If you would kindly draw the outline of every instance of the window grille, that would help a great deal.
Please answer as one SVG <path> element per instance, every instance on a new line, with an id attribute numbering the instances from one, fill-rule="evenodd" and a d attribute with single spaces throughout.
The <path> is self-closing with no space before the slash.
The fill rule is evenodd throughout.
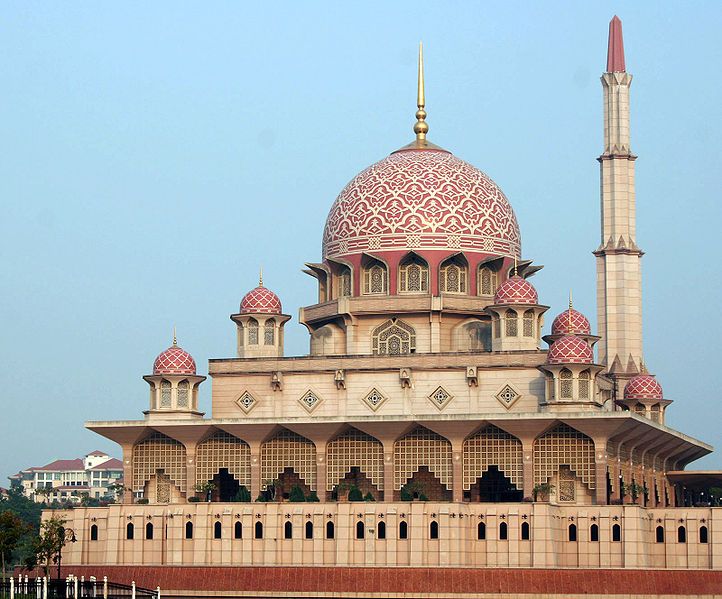
<path id="1" fill-rule="evenodd" d="M 259 325 L 258 321 L 251 317 L 248 322 L 248 345 L 257 345 L 259 341 Z"/>
<path id="2" fill-rule="evenodd" d="M 533 455 L 535 484 L 547 483 L 550 477 L 557 473 L 560 466 L 565 465 L 575 472 L 590 489 L 594 489 L 596 484 L 595 473 L 594 448 L 593 442 L 589 437 L 565 424 L 559 424 L 535 440 Z"/>
<path id="3" fill-rule="evenodd" d="M 440 288 L 441 292 L 446 293 L 466 293 L 466 267 L 462 265 L 452 262 L 441 267 Z"/>
<path id="4" fill-rule="evenodd" d="M 570 469 L 568 466 L 561 466 L 559 470 L 559 492 L 558 497 L 560 502 L 574 502 L 576 499 L 576 476 Z"/>
<path id="5" fill-rule="evenodd" d="M 339 279 L 339 297 L 350 297 L 352 294 L 352 285 L 351 272 L 349 268 L 344 268 L 341 272 Z"/>
<path id="6" fill-rule="evenodd" d="M 275 345 L 275 319 L 267 319 L 264 325 L 264 344 L 272 346 Z"/>
<path id="7" fill-rule="evenodd" d="M 212 480 L 222 468 L 226 468 L 229 474 L 235 478 L 239 484 L 250 488 L 251 482 L 251 466 L 250 447 L 246 442 L 224 431 L 218 431 L 199 444 L 196 451 L 196 484 L 203 484 Z"/>
<path id="8" fill-rule="evenodd" d="M 493 425 L 488 425 L 465 440 L 463 444 L 463 489 L 468 491 L 478 478 L 482 476 L 488 470 L 490 466 L 495 465 L 510 481 L 517 489 L 521 489 L 523 481 L 523 467 L 522 444 L 520 440 L 506 432 Z"/>
<path id="9" fill-rule="evenodd" d="M 177 398 L 177 406 L 180 408 L 185 408 L 189 407 L 190 384 L 188 380 L 184 380 L 178 383 Z"/>
<path id="10" fill-rule="evenodd" d="M 506 336 L 509 337 L 513 337 L 517 336 L 518 332 L 518 317 L 516 311 L 509 309 L 505 312 Z"/>
<path id="11" fill-rule="evenodd" d="M 524 312 L 523 319 L 523 335 L 526 337 L 534 337 L 534 320 L 535 318 L 533 309 L 529 309 Z"/>
<path id="12" fill-rule="evenodd" d="M 405 293 L 413 293 L 428 292 L 428 266 L 418 258 L 414 257 L 409 261 L 399 266 L 399 291 Z"/>
<path id="13" fill-rule="evenodd" d="M 578 385 L 579 387 L 579 399 L 590 399 L 590 388 L 591 376 L 589 370 L 583 370 L 579 375 Z"/>
<path id="14" fill-rule="evenodd" d="M 275 480 L 287 468 L 291 468 L 312 490 L 316 490 L 316 449 L 314 444 L 309 440 L 297 434 L 287 430 L 283 430 L 274 437 L 261 445 L 261 469 L 262 483 L 261 488 L 265 490 L 270 481 Z"/>
<path id="15" fill-rule="evenodd" d="M 560 399 L 573 399 L 573 377 L 571 371 L 565 368 L 561 370 L 560 375 Z"/>
<path id="16" fill-rule="evenodd" d="M 480 274 L 479 287 L 481 295 L 488 295 L 490 296 L 495 294 L 497 289 L 497 273 L 486 267 L 482 267 L 480 270 Z"/>
<path id="17" fill-rule="evenodd" d="M 364 269 L 364 294 L 385 294 L 387 291 L 387 279 L 385 267 L 378 263 Z"/>
<path id="18" fill-rule="evenodd" d="M 172 404 L 171 399 L 171 383 L 166 380 L 161 380 L 161 396 L 160 407 L 166 408 L 167 407 L 171 407 Z"/>
<path id="19" fill-rule="evenodd" d="M 384 479 L 383 474 L 384 470 L 383 447 L 380 441 L 371 436 L 356 429 L 351 429 L 329 442 L 327 446 L 327 491 L 332 491 L 335 487 L 353 467 L 357 467 L 376 487 L 381 492 L 384 488 Z"/>
<path id="20" fill-rule="evenodd" d="M 438 477 L 442 485 L 451 491 L 452 479 L 452 454 L 451 443 L 443 437 L 423 427 L 418 427 L 411 432 L 394 443 L 394 489 L 399 491 L 421 466 L 425 466 Z"/>
<path id="21" fill-rule="evenodd" d="M 133 490 L 142 491 L 145 484 L 151 477 L 159 472 L 165 473 L 182 492 L 186 489 L 186 449 L 181 443 L 155 431 L 146 439 L 135 445 L 133 449 Z"/>
<path id="22" fill-rule="evenodd" d="M 387 321 L 375 329 L 372 336 L 372 350 L 373 354 L 382 355 L 398 355 L 411 353 L 415 352 L 415 345 L 416 337 L 415 330 L 411 326 L 400 320 L 392 319 Z"/>

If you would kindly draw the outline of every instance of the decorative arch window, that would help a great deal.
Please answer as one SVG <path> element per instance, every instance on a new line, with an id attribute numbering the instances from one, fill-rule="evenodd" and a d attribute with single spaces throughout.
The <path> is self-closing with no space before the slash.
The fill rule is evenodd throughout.
<path id="1" fill-rule="evenodd" d="M 560 399 L 572 399 L 573 395 L 573 377 L 572 373 L 569 369 L 563 368 L 560 373 Z"/>
<path id="2" fill-rule="evenodd" d="M 646 410 L 645 406 L 641 403 L 637 403 L 634 407 L 634 412 L 639 415 L 641 416 L 645 416 L 646 414 Z"/>
<path id="3" fill-rule="evenodd" d="M 521 540 L 530 540 L 530 526 L 528 522 L 523 522 L 521 526 Z"/>
<path id="4" fill-rule="evenodd" d="M 479 522 L 478 526 L 477 527 L 477 539 L 480 540 L 485 540 L 486 538 L 486 526 L 484 522 Z"/>
<path id="5" fill-rule="evenodd" d="M 365 531 L 364 522 L 359 520 L 356 524 L 356 539 L 364 539 L 365 537 Z"/>
<path id="6" fill-rule="evenodd" d="M 591 375 L 589 370 L 583 370 L 579 375 L 578 383 L 579 395 L 579 399 L 590 399 L 590 391 Z"/>
<path id="7" fill-rule="evenodd" d="M 266 321 L 264 325 L 264 344 L 273 346 L 275 343 L 275 320 L 271 318 Z"/>
<path id="8" fill-rule="evenodd" d="M 599 542 L 599 528 L 597 524 L 592 524 L 590 528 L 590 541 L 593 542 Z"/>
<path id="9" fill-rule="evenodd" d="M 126 539 L 129 540 L 133 540 L 134 538 L 134 524 L 132 523 L 128 523 L 126 527 Z"/>
<path id="10" fill-rule="evenodd" d="M 240 521 L 236 521 L 234 525 L 234 538 L 237 539 L 242 539 L 242 524 Z"/>
<path id="11" fill-rule="evenodd" d="M 429 538 L 432 539 L 438 539 L 439 537 L 439 526 L 438 522 L 434 520 L 430 523 L 429 532 Z"/>
<path id="12" fill-rule="evenodd" d="M 686 543 L 686 530 L 685 526 L 679 526 L 677 532 L 677 539 L 678 543 Z"/>
<path id="13" fill-rule="evenodd" d="M 305 523 L 305 538 L 308 539 L 313 539 L 313 524 L 310 520 Z"/>
<path id="14" fill-rule="evenodd" d="M 334 539 L 335 535 L 335 527 L 333 522 L 329 520 L 326 524 L 326 538 L 329 539 Z"/>
<path id="15" fill-rule="evenodd" d="M 453 258 L 442 264 L 440 271 L 440 278 L 439 285 L 441 293 L 467 293 L 467 266 L 458 260 Z"/>
<path id="16" fill-rule="evenodd" d="M 665 537 L 664 528 L 661 526 L 657 526 L 655 532 L 655 539 L 657 543 L 664 543 L 665 539 Z"/>
<path id="17" fill-rule="evenodd" d="M 502 522 L 499 526 L 499 539 L 502 540 L 508 540 L 508 526 L 506 522 Z"/>
<path id="18" fill-rule="evenodd" d="M 386 539 L 386 526 L 385 522 L 382 521 L 378 523 L 377 530 L 377 538 L 382 540 Z"/>
<path id="19" fill-rule="evenodd" d="M 258 345 L 259 341 L 259 324 L 257 320 L 253 318 L 249 318 L 248 323 L 248 345 Z"/>
<path id="20" fill-rule="evenodd" d="M 402 321 L 394 318 L 385 322 L 374 330 L 372 341 L 372 350 L 373 354 L 384 355 L 396 355 L 414 353 L 416 337 L 414 328 Z"/>
<path id="21" fill-rule="evenodd" d="M 505 329 L 507 337 L 516 337 L 518 334 L 518 316 L 515 310 L 509 308 L 505 313 Z"/>
<path id="22" fill-rule="evenodd" d="M 263 539 L 263 524 L 259 521 L 258 520 L 255 524 L 254 529 L 254 538 L 257 539 Z"/>
<path id="23" fill-rule="evenodd" d="M 222 525 L 220 521 L 216 521 L 214 524 L 214 539 L 221 539 L 222 537 Z"/>
<path id="24" fill-rule="evenodd" d="M 187 521 L 185 525 L 185 539 L 192 539 L 193 537 L 193 524 L 191 521 Z"/>
<path id="25" fill-rule="evenodd" d="M 363 269 L 363 292 L 365 295 L 376 294 L 387 294 L 387 271 L 385 266 L 382 262 L 375 261 Z"/>
<path id="26" fill-rule="evenodd" d="M 535 317 L 534 310 L 529 309 L 524 312 L 523 317 L 523 336 L 528 337 L 534 337 L 534 323 Z"/>
<path id="27" fill-rule="evenodd" d="M 284 539 L 292 539 L 293 537 L 293 529 L 292 524 L 290 521 L 286 521 L 284 525 Z"/>
<path id="28" fill-rule="evenodd" d="M 154 528 L 152 523 L 149 521 L 146 525 L 145 530 L 145 536 L 146 540 L 152 540 L 154 535 Z"/>
<path id="29" fill-rule="evenodd" d="M 190 388 L 190 384 L 188 380 L 184 380 L 178 383 L 177 400 L 177 406 L 180 408 L 187 408 L 189 405 Z"/>
<path id="30" fill-rule="evenodd" d="M 651 406 L 650 415 L 652 420 L 656 422 L 660 422 L 661 418 L 660 419 L 661 409 L 659 404 L 655 404 Z"/>
<path id="31" fill-rule="evenodd" d="M 621 526 L 618 524 L 614 524 L 612 528 L 612 541 L 615 542 L 621 542 Z"/>
<path id="32" fill-rule="evenodd" d="M 97 541 L 98 539 L 98 526 L 94 524 L 92 524 L 90 530 L 90 540 L 93 541 Z"/>
<path id="33" fill-rule="evenodd" d="M 416 256 L 412 256 L 400 264 L 399 269 L 399 293 L 424 293 L 429 291 L 429 268 L 425 261 Z"/>
<path id="34" fill-rule="evenodd" d="M 341 269 L 338 280 L 338 293 L 339 297 L 350 297 L 352 294 L 352 282 L 351 271 L 347 266 Z"/>
<path id="35" fill-rule="evenodd" d="M 408 525 L 406 521 L 402 520 L 399 524 L 399 539 L 408 539 Z"/>
<path id="36" fill-rule="evenodd" d="M 571 542 L 576 542 L 577 540 L 577 528 L 575 524 L 570 524 L 568 528 L 568 540 Z"/>
<path id="37" fill-rule="evenodd" d="M 482 267 L 479 272 L 479 280 L 478 284 L 479 294 L 493 296 L 496 292 L 498 284 L 498 278 L 496 272 L 487 267 Z"/>
<path id="38" fill-rule="evenodd" d="M 161 381 L 160 408 L 170 408 L 172 404 L 171 399 L 171 389 L 172 387 L 170 381 L 164 379 Z"/>
<path id="39" fill-rule="evenodd" d="M 701 526 L 699 530 L 699 543 L 702 544 L 707 544 L 708 542 L 708 530 L 706 526 Z"/>

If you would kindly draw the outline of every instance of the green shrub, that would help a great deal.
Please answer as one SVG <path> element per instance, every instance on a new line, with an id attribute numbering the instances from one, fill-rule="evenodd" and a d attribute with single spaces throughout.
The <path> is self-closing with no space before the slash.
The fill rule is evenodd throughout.
<path id="1" fill-rule="evenodd" d="M 200 498 L 196 496 L 193 496 L 188 498 L 188 502 L 193 502 L 193 503 L 201 501 L 200 500 Z"/>
<path id="2" fill-rule="evenodd" d="M 363 497 L 364 501 L 369 502 L 373 502 L 376 500 L 371 492 L 369 492 Z"/>
<path id="3" fill-rule="evenodd" d="M 289 502 L 305 502 L 305 496 L 302 489 L 299 485 L 294 485 L 291 489 L 289 497 Z"/>
<path id="4" fill-rule="evenodd" d="M 233 501 L 238 502 L 251 502 L 251 495 L 249 491 L 245 485 L 241 485 L 234 498 Z"/>
<path id="5" fill-rule="evenodd" d="M 350 501 L 363 501 L 363 495 L 361 490 L 358 487 L 354 486 L 349 490 L 348 499 Z"/>
<path id="6" fill-rule="evenodd" d="M 318 496 L 316 491 L 311 491 L 311 493 L 306 497 L 306 501 L 309 502 L 320 502 L 320 500 Z"/>
<path id="7" fill-rule="evenodd" d="M 403 501 L 413 501 L 413 495 L 405 486 L 401 488 L 400 495 L 400 500 Z"/>

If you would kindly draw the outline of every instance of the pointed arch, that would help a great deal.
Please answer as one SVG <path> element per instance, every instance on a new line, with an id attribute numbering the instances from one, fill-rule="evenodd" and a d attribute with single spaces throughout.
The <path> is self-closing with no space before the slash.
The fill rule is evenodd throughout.
<path id="1" fill-rule="evenodd" d="M 534 475 L 534 484 L 540 484 L 548 482 L 549 478 L 557 474 L 561 466 L 568 466 L 587 486 L 591 490 L 595 489 L 596 484 L 594 443 L 588 436 L 564 423 L 560 423 L 535 439 L 533 449 Z"/>
<path id="2" fill-rule="evenodd" d="M 275 340 L 276 322 L 274 318 L 270 318 L 265 321 L 264 326 L 264 345 L 272 346 L 275 345 Z"/>
<path id="3" fill-rule="evenodd" d="M 133 491 L 142 491 L 146 482 L 160 472 L 166 475 L 183 493 L 186 489 L 186 449 L 183 444 L 155 430 L 145 439 L 136 444 L 133 449 Z"/>
<path id="4" fill-rule="evenodd" d="M 505 326 L 505 335 L 508 337 L 516 337 L 518 334 L 518 314 L 514 309 L 508 308 L 504 314 Z"/>
<path id="5" fill-rule="evenodd" d="M 398 268 L 398 289 L 399 293 L 429 293 L 429 266 L 427 262 L 416 253 L 411 252 L 400 261 Z"/>
<path id="6" fill-rule="evenodd" d="M 364 254 L 363 259 L 361 287 L 363 295 L 383 295 L 388 294 L 388 268 L 386 264 L 378 259 Z"/>
<path id="7" fill-rule="evenodd" d="M 563 368 L 560 372 L 559 379 L 560 377 L 560 399 L 573 399 L 573 376 L 571 371 L 567 368 Z"/>
<path id="8" fill-rule="evenodd" d="M 392 318 L 375 328 L 372 334 L 372 353 L 376 355 L 397 355 L 414 353 L 416 349 L 416 335 L 415 330 L 412 326 L 405 322 L 396 318 Z"/>
<path id="9" fill-rule="evenodd" d="M 511 482 L 517 489 L 521 490 L 523 486 L 523 454 L 521 441 L 516 437 L 491 424 L 488 424 L 463 441 L 463 490 L 468 491 L 478 478 L 488 471 L 490 466 L 495 465 Z"/>
<path id="10" fill-rule="evenodd" d="M 360 471 L 368 478 L 378 491 L 384 491 L 384 469 L 383 446 L 381 442 L 374 437 L 355 428 L 349 428 L 328 443 L 326 448 L 327 462 L 327 491 L 332 491 L 354 467 L 358 467 Z"/>
<path id="11" fill-rule="evenodd" d="M 240 484 L 250 488 L 251 482 L 251 462 L 250 447 L 245 441 L 226 432 L 219 430 L 208 437 L 197 446 L 196 455 L 196 484 L 203 484 L 211 481 L 224 467 Z"/>
<path id="12" fill-rule="evenodd" d="M 168 408 L 172 407 L 172 386 L 171 382 L 165 379 L 162 379 L 160 385 L 160 408 Z"/>
<path id="13" fill-rule="evenodd" d="M 447 293 L 464 294 L 468 293 L 468 263 L 463 254 L 457 254 L 442 262 L 439 268 L 439 289 L 440 293 Z"/>
<path id="14" fill-rule="evenodd" d="M 259 341 L 259 325 L 258 321 L 254 317 L 250 317 L 247 322 L 248 334 L 248 345 L 258 345 Z"/>
<path id="15" fill-rule="evenodd" d="M 581 399 L 589 399 L 590 397 L 591 375 L 590 370 L 588 369 L 579 373 L 578 381 L 579 397 Z"/>
<path id="16" fill-rule="evenodd" d="M 448 439 L 422 426 L 417 426 L 416 428 L 396 441 L 394 445 L 394 489 L 399 490 L 422 466 L 426 466 L 431 473 L 435 475 L 447 490 L 452 490 L 452 451 L 451 444 Z"/>
<path id="17" fill-rule="evenodd" d="M 478 282 L 477 286 L 479 295 L 490 296 L 494 296 L 498 287 L 498 275 L 496 271 L 487 266 L 482 265 L 479 269 Z"/>
<path id="18" fill-rule="evenodd" d="M 316 490 L 316 447 L 312 441 L 287 429 L 282 429 L 261 445 L 261 473 L 262 481 L 261 488 L 265 491 L 270 481 L 276 480 L 287 468 L 291 468 L 311 490 Z"/>

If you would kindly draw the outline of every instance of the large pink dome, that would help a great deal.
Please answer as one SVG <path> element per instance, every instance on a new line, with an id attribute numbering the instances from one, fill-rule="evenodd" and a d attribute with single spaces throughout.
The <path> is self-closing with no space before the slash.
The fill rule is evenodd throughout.
<path id="1" fill-rule="evenodd" d="M 154 362 L 153 371 L 153 375 L 168 374 L 181 374 L 196 375 L 196 364 L 192 356 L 186 351 L 174 344 L 157 356 Z"/>
<path id="2" fill-rule="evenodd" d="M 641 400 L 645 399 L 656 400 L 663 400 L 663 390 L 661 386 L 654 376 L 649 374 L 641 374 L 635 376 L 628 381 L 624 389 L 624 399 L 629 400 Z"/>
<path id="3" fill-rule="evenodd" d="M 494 304 L 538 304 L 538 294 L 533 285 L 523 278 L 517 275 L 514 275 L 504 282 L 498 289 L 495 295 Z"/>
<path id="4" fill-rule="evenodd" d="M 402 149 L 374 164 L 355 177 L 340 193 L 328 214 L 323 237 L 323 258 L 335 258 L 368 252 L 428 250 L 467 251 L 502 256 L 519 256 L 521 243 L 519 228 L 513 209 L 502 191 L 486 174 L 442 149 Z"/>
<path id="5" fill-rule="evenodd" d="M 573 335 L 567 335 L 560 338 L 553 343 L 550 348 L 547 355 L 547 362 L 550 364 L 592 364 L 594 359 L 593 352 L 590 346 L 581 338 Z"/>
<path id="6" fill-rule="evenodd" d="M 591 335 L 591 327 L 588 319 L 583 314 L 571 308 L 557 315 L 552 324 L 551 329 L 551 335 Z"/>
<path id="7" fill-rule="evenodd" d="M 280 299 L 274 292 L 267 288 L 260 285 L 244 295 L 240 305 L 240 312 L 244 314 L 254 313 L 267 314 L 282 314 L 282 307 Z"/>

